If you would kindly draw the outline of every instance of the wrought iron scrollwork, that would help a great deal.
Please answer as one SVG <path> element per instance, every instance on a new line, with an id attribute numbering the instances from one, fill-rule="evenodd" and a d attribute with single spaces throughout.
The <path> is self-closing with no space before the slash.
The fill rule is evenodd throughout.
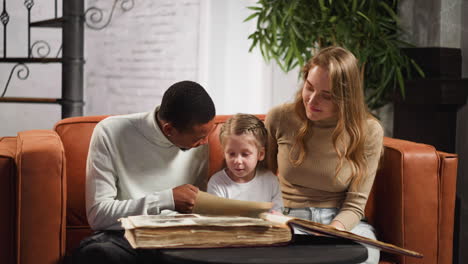
<path id="1" fill-rule="evenodd" d="M 57 58 L 59 58 L 60 54 L 62 50 L 62 46 L 64 45 L 61 45 L 57 52 L 56 57 Z"/>
<path id="2" fill-rule="evenodd" d="M 34 1 L 32 0 L 25 0 L 24 3 L 25 7 L 29 10 L 34 6 Z"/>
<path id="3" fill-rule="evenodd" d="M 47 42 L 43 40 L 40 40 L 33 43 L 30 49 L 29 56 L 32 58 L 45 58 L 49 55 L 51 51 L 51 47 L 50 46 Z M 56 56 L 54 57 L 59 58 L 60 54 L 62 50 L 62 44 L 57 51 Z"/>
<path id="4" fill-rule="evenodd" d="M 13 74 L 15 70 L 19 67 L 21 67 L 16 73 L 17 77 L 21 80 L 25 80 L 28 78 L 29 74 L 29 68 L 23 63 L 18 63 L 20 64 L 16 64 L 12 69 L 9 75 L 7 82 L 3 91 L 0 97 L 4 97 L 4 96 L 6 93 L 11 80 Z"/>
<path id="5" fill-rule="evenodd" d="M 3 10 L 0 16 L 1 23 L 5 26 L 8 24 L 9 20 L 9 15 L 6 10 Z"/>
<path id="6" fill-rule="evenodd" d="M 125 12 L 129 11 L 130 10 L 134 7 L 134 0 L 114 0 L 114 2 L 108 18 L 107 21 L 103 22 L 104 19 L 103 10 L 99 8 L 95 7 L 91 7 L 86 10 L 85 15 L 85 22 L 88 27 L 95 30 L 99 30 L 103 29 L 109 25 L 112 19 L 113 14 L 115 10 L 115 7 L 119 1 L 121 1 L 120 6 L 121 9 Z"/>
<path id="7" fill-rule="evenodd" d="M 9 21 L 9 15 L 7 11 L 6 10 L 6 0 L 4 0 L 3 3 L 3 10 L 1 14 L 0 15 L 0 20 L 3 25 L 3 57 L 6 57 L 7 51 L 7 25 Z"/>
<path id="8" fill-rule="evenodd" d="M 32 58 L 36 57 L 37 58 L 43 58 L 47 57 L 50 53 L 51 49 L 49 44 L 46 41 L 40 40 L 33 43 L 30 49 L 29 56 Z"/>
<path id="9" fill-rule="evenodd" d="M 31 21 L 31 10 L 34 5 L 34 1 L 32 0 L 24 0 L 24 6 L 26 7 L 28 15 L 27 13 L 28 34 L 27 32 L 28 40 L 27 45 L 28 51 L 28 55 L 29 59 L 31 56 L 29 55 L 31 55 L 29 51 L 31 46 L 31 29 L 30 25 Z"/>

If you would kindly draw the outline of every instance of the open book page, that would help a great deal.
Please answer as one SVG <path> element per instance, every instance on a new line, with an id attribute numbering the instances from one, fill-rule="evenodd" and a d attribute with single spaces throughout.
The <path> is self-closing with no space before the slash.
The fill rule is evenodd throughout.
<path id="1" fill-rule="evenodd" d="M 382 250 L 390 253 L 394 253 L 414 257 L 421 258 L 424 256 L 417 252 L 409 250 L 387 243 L 372 239 L 357 235 L 347 231 L 342 231 L 334 228 L 330 226 L 311 221 L 293 217 L 278 215 L 267 213 L 260 214 L 260 218 L 264 219 L 268 221 L 275 222 L 281 224 L 287 224 L 298 227 L 303 231 L 313 234 L 314 233 L 349 239 L 354 241 L 376 247 Z"/>
<path id="2" fill-rule="evenodd" d="M 180 214 L 178 215 L 169 216 L 149 215 L 129 216 L 129 217 L 121 219 L 122 224 L 125 229 L 144 228 L 163 228 L 170 227 L 193 226 L 230 226 L 228 227 L 237 226 L 270 226 L 278 224 L 258 218 L 232 216 L 225 217 L 221 216 L 214 217 L 197 215 L 198 214 Z"/>
<path id="3" fill-rule="evenodd" d="M 194 208 L 193 209 L 193 213 L 197 214 L 212 215 L 237 216 L 257 217 L 261 213 L 269 211 L 272 207 L 274 203 L 268 202 L 260 202 L 244 201 L 224 198 L 220 197 L 201 191 L 199 191 L 196 199 Z"/>

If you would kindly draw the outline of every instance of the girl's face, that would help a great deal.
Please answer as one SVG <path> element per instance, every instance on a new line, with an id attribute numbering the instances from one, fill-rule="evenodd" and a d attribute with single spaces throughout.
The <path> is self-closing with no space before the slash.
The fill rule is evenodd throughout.
<path id="1" fill-rule="evenodd" d="M 322 68 L 318 66 L 314 66 L 309 70 L 308 75 L 303 87 L 302 92 L 302 96 L 306 114 L 307 118 L 312 121 L 318 121 L 328 119 L 337 116 L 337 106 L 332 100 L 331 90 L 329 76 L 328 72 Z"/>
<path id="2" fill-rule="evenodd" d="M 233 181 L 241 183 L 250 181 L 254 178 L 257 162 L 263 160 L 265 155 L 264 147 L 259 150 L 255 144 L 256 140 L 254 136 L 249 134 L 244 134 L 240 135 L 231 135 L 226 138 L 224 149 L 224 155 L 227 166 L 227 174 Z"/>

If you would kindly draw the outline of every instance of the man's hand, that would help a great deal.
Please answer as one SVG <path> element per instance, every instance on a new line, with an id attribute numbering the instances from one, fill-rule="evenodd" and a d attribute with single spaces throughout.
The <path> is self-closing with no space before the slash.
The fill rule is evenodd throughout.
<path id="1" fill-rule="evenodd" d="M 181 213 L 191 213 L 193 209 L 195 202 L 196 197 L 198 192 L 198 188 L 190 184 L 186 184 L 177 187 L 173 189 L 173 197 L 175 205 L 175 210 Z"/>

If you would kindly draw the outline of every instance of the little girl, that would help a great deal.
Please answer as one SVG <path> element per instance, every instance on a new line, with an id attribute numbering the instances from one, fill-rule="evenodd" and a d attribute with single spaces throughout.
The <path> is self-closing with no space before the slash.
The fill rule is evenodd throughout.
<path id="1" fill-rule="evenodd" d="M 278 181 L 277 177 L 264 166 L 265 150 L 267 139 L 267 131 L 262 121 L 253 115 L 245 114 L 236 114 L 223 125 L 220 131 L 219 137 L 223 150 L 225 160 L 226 168 L 214 174 L 209 181 L 207 191 L 212 194 L 226 198 L 241 200 L 273 203 L 272 212 L 279 213 L 283 211 L 283 203 Z"/>

